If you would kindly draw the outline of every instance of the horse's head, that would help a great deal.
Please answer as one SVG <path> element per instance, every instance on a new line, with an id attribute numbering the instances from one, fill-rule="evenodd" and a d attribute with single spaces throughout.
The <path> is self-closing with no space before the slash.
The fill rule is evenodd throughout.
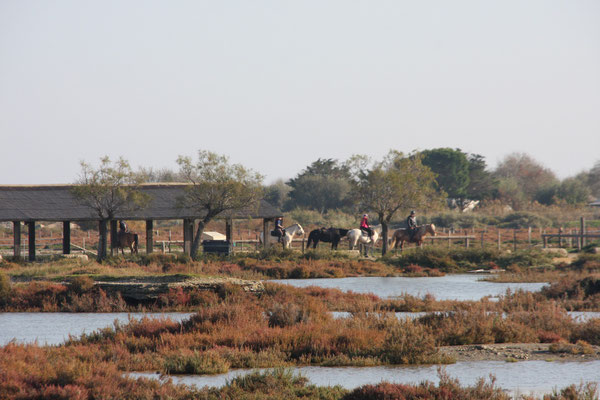
<path id="1" fill-rule="evenodd" d="M 433 236 L 437 235 L 436 234 L 435 230 L 435 226 L 433 223 L 431 224 L 426 225 L 426 231 L 432 235 Z"/>
<path id="2" fill-rule="evenodd" d="M 297 229 L 295 233 L 296 234 L 299 236 L 301 236 L 305 234 L 305 233 L 302 227 L 298 222 L 297 224 L 295 224 L 297 227 Z"/>

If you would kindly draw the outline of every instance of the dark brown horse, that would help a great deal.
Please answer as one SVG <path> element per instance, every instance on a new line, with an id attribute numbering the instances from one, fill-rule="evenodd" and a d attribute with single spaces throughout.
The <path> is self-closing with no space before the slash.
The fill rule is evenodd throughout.
<path id="1" fill-rule="evenodd" d="M 425 224 L 417 227 L 411 240 L 408 230 L 403 228 L 396 230 L 392 236 L 390 248 L 396 249 L 400 243 L 400 249 L 403 250 L 403 245 L 405 241 L 409 243 L 416 243 L 417 246 L 421 246 L 424 238 L 428 233 L 435 237 L 435 224 Z"/>
<path id="2" fill-rule="evenodd" d="M 129 247 L 132 253 L 138 253 L 138 234 L 133 232 L 129 232 L 119 231 L 117 235 L 117 247 L 121 249 L 123 256 L 124 254 L 124 248 Z"/>
<path id="3" fill-rule="evenodd" d="M 319 228 L 321 229 L 316 229 L 310 232 L 307 244 L 307 248 L 310 248 L 312 242 L 313 246 L 315 250 L 319 241 L 328 242 L 332 243 L 331 248 L 333 250 L 337 250 L 338 244 L 343 236 L 344 238 L 348 232 L 348 229 L 336 228 Z"/>

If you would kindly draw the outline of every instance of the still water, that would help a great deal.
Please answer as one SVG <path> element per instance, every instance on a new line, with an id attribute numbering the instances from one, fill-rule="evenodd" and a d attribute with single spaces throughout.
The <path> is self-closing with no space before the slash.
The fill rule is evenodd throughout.
<path id="1" fill-rule="evenodd" d="M 21 343 L 32 343 L 36 341 L 41 345 L 54 345 L 62 343 L 70 336 L 79 336 L 84 333 L 89 333 L 113 325 L 114 321 L 121 323 L 127 323 L 129 318 L 140 319 L 145 316 L 149 318 L 167 318 L 178 322 L 190 316 L 194 313 L 56 313 L 25 312 L 21 313 L 0 313 L 0 345 L 4 345 L 14 339 Z"/>
<path id="2" fill-rule="evenodd" d="M 372 293 L 384 298 L 399 296 L 405 294 L 420 297 L 430 293 L 438 300 L 478 300 L 486 296 L 498 297 L 505 294 L 507 289 L 513 290 L 538 291 L 547 283 L 498 283 L 483 281 L 481 275 L 469 274 L 454 274 L 441 277 L 421 277 L 417 278 L 401 277 L 361 277 L 314 279 L 287 279 L 270 281 L 300 287 L 316 286 L 326 288 L 335 288 L 345 291 L 351 291 L 357 293 Z"/>
<path id="3" fill-rule="evenodd" d="M 472 362 L 460 362 L 442 367 L 451 377 L 456 378 L 464 385 L 474 385 L 479 378 L 489 378 L 490 373 L 496 377 L 496 385 L 514 394 L 539 394 L 552 392 L 553 389 L 583 382 L 593 382 L 600 383 L 600 361 L 572 362 L 525 361 L 513 363 L 498 361 L 474 361 Z M 425 380 L 438 383 L 438 365 L 421 366 L 350 367 L 307 367 L 293 368 L 293 371 L 307 377 L 311 383 L 321 386 L 341 385 L 349 390 L 366 384 L 376 384 L 382 381 L 417 384 Z M 218 387 L 222 386 L 235 377 L 247 374 L 252 370 L 233 370 L 225 374 L 217 375 L 203 375 L 171 376 L 174 382 L 199 387 L 207 386 Z M 129 376 L 159 379 L 161 375 L 150 373 L 133 373 Z"/>

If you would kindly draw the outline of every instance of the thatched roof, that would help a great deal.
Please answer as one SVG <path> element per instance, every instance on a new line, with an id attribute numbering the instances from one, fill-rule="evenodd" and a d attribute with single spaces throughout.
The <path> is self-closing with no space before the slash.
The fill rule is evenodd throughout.
<path id="1" fill-rule="evenodd" d="M 73 185 L 15 185 L 11 186 L 0 186 L 0 221 L 70 221 L 97 220 L 98 216 L 92 209 L 82 204 L 72 193 Z M 140 190 L 150 196 L 150 202 L 145 208 L 121 213 L 116 216 L 117 219 L 136 220 L 149 220 L 195 218 L 202 217 L 191 208 L 178 207 L 178 198 L 183 197 L 187 184 L 146 184 L 141 186 Z M 272 218 L 282 215 L 281 211 L 262 200 L 237 212 L 224 214 L 221 218 L 247 219 L 252 218 Z"/>

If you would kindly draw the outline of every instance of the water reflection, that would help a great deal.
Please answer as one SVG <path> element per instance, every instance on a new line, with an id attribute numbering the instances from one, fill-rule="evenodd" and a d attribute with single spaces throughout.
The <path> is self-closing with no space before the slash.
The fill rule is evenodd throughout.
<path id="1" fill-rule="evenodd" d="M 273 282 L 282 283 L 298 287 L 316 286 L 326 288 L 335 288 L 345 291 L 350 291 L 358 293 L 372 293 L 385 298 L 399 296 L 405 294 L 420 297 L 430 294 L 439 300 L 478 300 L 486 296 L 498 297 L 505 294 L 507 289 L 512 290 L 538 291 L 547 283 L 501 283 L 482 281 L 480 276 L 472 274 L 456 274 L 439 277 L 424 277 L 420 278 L 398 277 L 364 277 L 342 278 L 312 279 L 292 279 L 274 280 Z"/>
<path id="2" fill-rule="evenodd" d="M 63 343 L 69 335 L 78 336 L 84 333 L 88 333 L 113 325 L 114 321 L 121 323 L 127 323 L 129 318 L 140 319 L 145 316 L 151 318 L 169 318 L 175 321 L 180 321 L 189 317 L 194 313 L 45 313 L 37 312 L 31 313 L 26 312 L 22 313 L 0 313 L 0 345 L 4 345 L 14 339 L 18 342 L 25 343 L 32 343 L 36 341 L 41 345 L 54 345 Z"/>

